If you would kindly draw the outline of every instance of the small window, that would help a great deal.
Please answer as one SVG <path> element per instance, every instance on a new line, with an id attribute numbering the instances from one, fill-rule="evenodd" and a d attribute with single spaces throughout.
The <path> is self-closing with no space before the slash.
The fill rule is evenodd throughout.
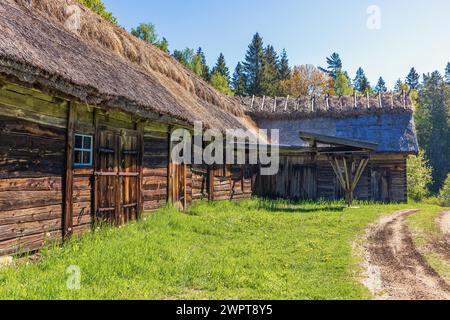
<path id="1" fill-rule="evenodd" d="M 75 136 L 75 155 L 74 164 L 77 166 L 91 166 L 92 164 L 92 157 L 93 159 L 92 150 L 92 143 L 93 137 L 89 135 L 85 135 L 77 134 Z"/>

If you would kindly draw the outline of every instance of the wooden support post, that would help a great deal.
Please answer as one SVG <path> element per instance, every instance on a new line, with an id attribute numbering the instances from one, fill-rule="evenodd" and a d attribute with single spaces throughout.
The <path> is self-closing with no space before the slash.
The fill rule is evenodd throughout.
<path id="1" fill-rule="evenodd" d="M 121 199 L 122 195 L 121 188 L 122 190 L 122 181 L 123 177 L 118 174 L 120 170 L 121 152 L 122 149 L 120 145 L 121 143 L 121 137 L 119 132 L 114 133 L 115 141 L 115 148 L 116 150 L 115 155 L 114 172 L 117 174 L 115 178 L 116 179 L 115 198 L 115 221 L 117 225 L 123 224 L 123 217 L 122 212 L 123 212 L 121 203 L 122 203 Z"/>
<path id="2" fill-rule="evenodd" d="M 208 168 L 208 179 L 207 177 L 208 183 L 208 199 L 211 201 L 215 200 L 214 199 L 214 167 L 211 165 L 209 165 Z"/>
<path id="3" fill-rule="evenodd" d="M 392 90 L 391 93 L 391 109 L 394 109 L 394 94 Z"/>
<path id="4" fill-rule="evenodd" d="M 336 157 L 335 157 L 331 159 L 330 162 L 334 171 L 337 176 L 342 188 L 345 190 L 346 188 L 346 184 L 342 174 L 341 169 L 339 165 L 338 161 Z"/>
<path id="5" fill-rule="evenodd" d="M 362 159 L 357 170 L 353 181 L 352 188 L 353 192 L 356 189 L 357 185 L 358 184 L 361 177 L 369 162 L 369 159 Z"/>
<path id="6" fill-rule="evenodd" d="M 384 108 L 383 107 L 382 102 L 382 96 L 381 92 L 378 93 L 379 105 L 380 109 Z"/>
<path id="7" fill-rule="evenodd" d="M 407 109 L 406 105 L 407 107 L 406 100 L 406 93 L 403 89 L 402 91 L 403 99 L 403 103 L 404 109 Z"/>
<path id="8" fill-rule="evenodd" d="M 366 93 L 367 101 L 367 108 L 370 109 L 371 108 L 370 105 L 370 96 L 369 92 Z"/>
<path id="9" fill-rule="evenodd" d="M 250 109 L 252 110 L 254 105 L 255 95 L 252 96 L 252 97 Z"/>
<path id="10" fill-rule="evenodd" d="M 71 236 L 73 232 L 73 175 L 74 155 L 75 133 L 75 127 L 77 115 L 75 106 L 73 103 L 69 103 L 68 108 L 67 140 L 66 143 L 66 170 L 65 187 L 65 191 L 64 220 L 63 237 L 65 239 Z"/>
<path id="11" fill-rule="evenodd" d="M 186 163 L 185 165 L 183 162 L 182 166 L 183 188 L 183 210 L 187 210 L 188 206 L 187 197 L 187 171 L 188 167 Z"/>
<path id="12" fill-rule="evenodd" d="M 93 165 L 94 169 L 95 172 L 99 171 L 100 166 L 99 159 L 98 145 L 99 141 L 98 117 L 98 112 L 99 112 L 97 108 L 96 107 L 93 111 L 93 119 L 94 133 L 93 150 L 94 154 L 93 157 L 94 161 Z M 98 211 L 98 200 L 97 198 L 99 194 L 99 177 L 95 173 L 94 178 L 94 201 L 93 208 L 94 218 L 94 222 L 97 223 Z"/>
<path id="13" fill-rule="evenodd" d="M 265 110 L 264 109 L 265 99 L 267 97 L 263 96 L 263 98 L 261 106 L 261 111 Z"/>
<path id="14" fill-rule="evenodd" d="M 287 111 L 289 98 L 291 96 L 288 95 L 286 99 L 285 106 L 284 108 L 286 112 Z"/>
<path id="15" fill-rule="evenodd" d="M 169 148 L 168 155 L 168 183 L 167 194 L 168 194 L 167 198 L 167 202 L 172 204 L 174 203 L 173 198 L 173 187 L 174 183 L 173 170 L 173 165 L 171 156 L 172 148 L 172 144 L 171 137 L 172 129 L 173 128 L 169 127 L 168 134 L 168 150 Z"/>
<path id="16" fill-rule="evenodd" d="M 137 196 L 138 204 L 137 208 L 138 212 L 137 213 L 138 217 L 136 218 L 140 219 L 142 216 L 144 209 L 144 207 L 143 202 L 144 204 L 143 194 L 142 189 L 143 191 L 143 173 L 144 145 L 144 125 L 142 122 L 138 122 L 137 125 L 137 141 L 139 149 L 138 166 L 138 170 L 139 174 L 137 186 Z"/>

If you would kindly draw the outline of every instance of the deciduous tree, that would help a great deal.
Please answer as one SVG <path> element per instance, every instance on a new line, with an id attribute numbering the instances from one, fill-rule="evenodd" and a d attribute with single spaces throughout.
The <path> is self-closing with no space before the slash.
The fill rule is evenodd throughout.
<path id="1" fill-rule="evenodd" d="M 421 150 L 417 156 L 413 155 L 408 158 L 407 169 L 408 198 L 409 198 L 415 201 L 421 201 L 425 198 L 429 196 L 429 186 L 433 183 L 432 173 L 432 169 L 429 165 L 423 150 Z"/>
<path id="2" fill-rule="evenodd" d="M 154 45 L 163 51 L 168 53 L 168 47 L 169 45 L 167 39 L 163 37 L 160 41 L 159 37 L 157 33 L 155 25 L 151 23 L 140 23 L 136 28 L 132 28 L 131 33 L 132 34 L 138 38 L 139 38 L 149 43 Z"/>
<path id="3" fill-rule="evenodd" d="M 301 65 L 293 68 L 290 79 L 281 82 L 281 90 L 284 95 L 289 95 L 295 97 L 303 96 L 308 95 L 321 95 L 328 91 L 329 81 L 329 76 L 312 65 Z"/>
<path id="4" fill-rule="evenodd" d="M 78 0 L 81 4 L 87 7 L 98 14 L 106 20 L 114 24 L 118 24 L 116 17 L 114 17 L 112 13 L 106 10 L 106 8 L 102 0 Z"/>
<path id="5" fill-rule="evenodd" d="M 213 87 L 222 93 L 229 96 L 233 95 L 233 93 L 225 76 L 217 72 L 216 72 L 212 74 L 210 82 Z"/>

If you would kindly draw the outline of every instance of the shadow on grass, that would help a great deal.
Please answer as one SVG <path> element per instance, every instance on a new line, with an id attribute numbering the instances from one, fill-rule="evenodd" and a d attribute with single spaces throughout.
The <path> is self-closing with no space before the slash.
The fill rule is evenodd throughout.
<path id="1" fill-rule="evenodd" d="M 301 205 L 297 205 L 296 207 L 290 208 L 274 205 L 270 205 L 268 206 L 264 205 L 259 207 L 259 209 L 269 211 L 267 212 L 288 213 L 304 213 L 325 212 L 343 212 L 346 207 L 344 206 L 326 206 L 318 208 L 302 208 Z"/>

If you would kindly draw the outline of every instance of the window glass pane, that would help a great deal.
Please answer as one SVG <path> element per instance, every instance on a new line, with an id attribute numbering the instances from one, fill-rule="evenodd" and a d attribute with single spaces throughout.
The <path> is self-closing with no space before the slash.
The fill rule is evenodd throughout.
<path id="1" fill-rule="evenodd" d="M 83 164 L 90 164 L 91 160 L 90 158 L 91 156 L 91 152 L 87 151 L 84 151 L 83 154 Z"/>
<path id="2" fill-rule="evenodd" d="M 75 148 L 80 149 L 82 148 L 82 137 L 80 135 L 76 135 L 75 138 Z"/>
<path id="3" fill-rule="evenodd" d="M 75 164 L 82 164 L 82 152 L 80 151 L 75 151 L 75 158 L 74 160 Z"/>
<path id="4" fill-rule="evenodd" d="M 88 137 L 84 137 L 84 141 L 83 148 L 86 149 L 90 150 L 91 148 L 91 141 L 92 139 L 89 135 Z"/>

